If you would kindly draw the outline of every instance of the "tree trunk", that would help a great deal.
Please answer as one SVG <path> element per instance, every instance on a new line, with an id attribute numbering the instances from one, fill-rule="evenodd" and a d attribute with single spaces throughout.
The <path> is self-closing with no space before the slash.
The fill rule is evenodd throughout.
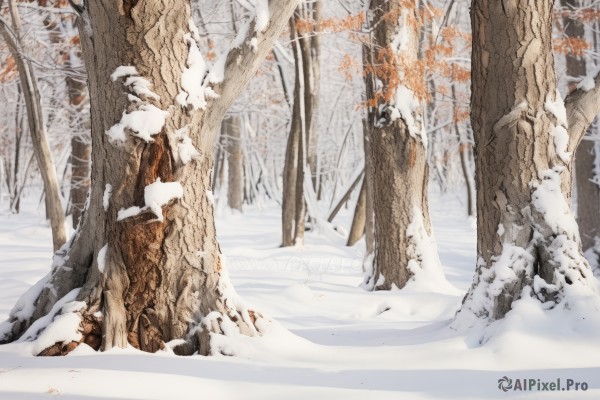
<path id="1" fill-rule="evenodd" d="M 304 196 L 304 177 L 305 171 L 311 171 L 308 161 L 311 139 L 313 132 L 313 116 L 318 98 L 319 39 L 311 32 L 299 31 L 296 26 L 299 20 L 311 20 L 316 15 L 320 15 L 319 4 L 311 4 L 303 2 L 299 6 L 289 24 L 294 56 L 295 72 L 294 103 L 292 111 L 292 119 L 287 143 L 283 177 L 282 234 L 282 247 L 303 244 L 304 238 L 306 211 L 306 206 Z"/>
<path id="2" fill-rule="evenodd" d="M 35 338 L 43 326 L 30 326 L 42 316 L 59 310 L 53 308 L 60 299 L 77 299 L 62 310 L 63 315 L 72 313 L 80 317 L 79 332 L 42 351 L 44 355 L 63 354 L 82 342 L 104 350 L 129 344 L 146 351 L 155 352 L 171 340 L 184 339 L 173 348 L 179 354 L 228 352 L 210 341 L 210 333 L 221 334 L 235 330 L 247 335 L 258 334 L 254 322 L 261 316 L 245 308 L 229 283 L 216 237 L 211 186 L 212 155 L 218 129 L 225 113 L 248 80 L 253 76 L 296 7 L 297 1 L 270 1 L 268 25 L 251 22 L 246 40 L 228 54 L 222 81 L 205 79 L 196 30 L 192 21 L 189 1 L 149 0 L 142 2 L 118 2 L 104 0 L 86 3 L 80 27 L 88 72 L 92 117 L 93 166 L 91 196 L 78 231 L 64 251 L 56 254 L 52 272 L 46 280 L 32 288 L 36 300 L 32 312 L 16 307 L 9 319 L 0 326 L 0 340 L 7 343 L 20 337 Z"/>
<path id="3" fill-rule="evenodd" d="M 351 227 L 347 243 L 347 246 L 353 246 L 357 242 L 358 242 L 365 232 L 366 216 L 366 181 L 363 177 L 363 182 L 361 186 L 360 193 L 356 205 Z"/>
<path id="4" fill-rule="evenodd" d="M 375 212 L 375 255 L 365 280 L 365 288 L 372 290 L 388 290 L 395 287 L 403 288 L 412 277 L 424 271 L 440 276 L 441 268 L 432 236 L 427 196 L 428 178 L 428 168 L 426 156 L 426 135 L 423 124 L 423 105 L 405 79 L 413 63 L 417 61 L 418 53 L 419 12 L 418 1 L 387 0 L 374 0 L 369 4 L 374 26 L 372 42 L 367 50 L 367 60 L 372 69 L 366 78 L 367 99 L 378 103 L 369 107 L 368 123 L 370 130 L 368 138 L 369 155 L 372 166 L 371 170 L 373 205 Z M 397 73 L 377 73 L 376 66 L 384 63 L 397 67 Z M 399 64 L 401 54 L 403 63 Z"/>
<path id="5" fill-rule="evenodd" d="M 461 168 L 467 191 L 467 215 L 470 217 L 475 216 L 475 194 L 473 176 L 471 171 L 470 160 L 471 145 L 462 133 L 460 129 L 456 113 L 456 107 L 453 107 L 453 111 L 454 127 L 458 144 L 459 155 L 461 164 Z M 454 83 L 451 86 L 452 99 L 456 102 L 455 88 Z"/>
<path id="6" fill-rule="evenodd" d="M 26 104 L 30 134 L 32 138 L 33 149 L 43 180 L 47 206 L 46 211 L 49 218 L 52 231 L 53 249 L 58 250 L 67 241 L 64 211 L 62 205 L 58 180 L 47 137 L 45 124 L 38 84 L 33 65 L 30 59 L 26 58 L 20 34 L 22 30 L 20 18 L 15 0 L 10 0 L 9 4 L 12 21 L 12 27 L 5 26 L 5 20 L 0 20 L 0 30 L 16 63 Z"/>
<path id="7" fill-rule="evenodd" d="M 563 302 L 569 304 L 566 287 L 573 285 L 579 290 L 588 290 L 591 272 L 581 252 L 581 244 L 575 220 L 570 210 L 572 154 L 598 110 L 598 77 L 594 88 L 588 91 L 578 90 L 569 95 L 564 104 L 557 91 L 552 46 L 552 22 L 553 2 L 498 2 L 494 0 L 474 0 L 471 12 L 473 32 L 472 99 L 471 103 L 476 155 L 477 185 L 477 270 L 472 287 L 465 297 L 458 318 L 493 321 L 504 317 L 516 299 L 529 294 L 547 305 Z"/>
<path id="8" fill-rule="evenodd" d="M 243 179 L 244 175 L 243 162 L 243 156 L 241 143 L 240 126 L 240 118 L 235 115 L 223 121 L 224 127 L 224 133 L 226 133 L 228 174 L 228 186 L 227 199 L 229 208 L 240 211 L 242 211 L 243 195 Z"/>
<path id="9" fill-rule="evenodd" d="M 575 170 L 577 190 L 577 217 L 582 244 L 584 251 L 594 247 L 596 238 L 600 235 L 600 188 L 595 181 L 596 159 L 595 142 L 583 140 L 577 149 L 575 155 Z M 578 81 L 587 74 L 585 57 L 572 54 L 566 54 L 566 71 L 569 78 L 569 90 L 575 89 Z M 585 28 L 582 22 L 568 14 L 563 19 L 566 37 L 572 38 L 585 39 Z M 582 7 L 581 0 L 562 0 L 562 5 L 568 10 L 575 10 Z"/>

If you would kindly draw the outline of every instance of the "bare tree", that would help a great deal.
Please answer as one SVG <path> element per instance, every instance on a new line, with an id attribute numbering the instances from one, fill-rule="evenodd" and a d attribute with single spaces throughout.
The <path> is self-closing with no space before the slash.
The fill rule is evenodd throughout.
<path id="1" fill-rule="evenodd" d="M 68 337 L 54 339 L 57 343 L 41 351 L 42 355 L 65 354 L 83 341 L 96 349 L 124 348 L 128 343 L 145 351 L 155 352 L 173 339 L 184 339 L 173 350 L 179 354 L 226 352 L 210 342 L 210 332 L 221 334 L 235 328 L 247 336 L 260 334 L 255 324 L 260 315 L 244 307 L 229 283 L 217 241 L 214 223 L 211 172 L 217 131 L 226 112 L 243 87 L 254 74 L 285 26 L 297 4 L 295 0 L 258 2 L 244 36 L 238 37 L 221 65 L 209 70 L 198 48 L 199 34 L 191 18 L 190 1 L 148 0 L 143 2 L 99 0 L 74 5 L 80 14 L 80 31 L 88 73 L 92 118 L 93 161 L 91 195 L 77 232 L 67 246 L 55 255 L 52 271 L 46 279 L 31 289 L 27 309 L 16 307 L 0 328 L 0 341 L 7 342 L 23 336 L 30 339 L 44 334 L 45 323 L 31 324 L 48 314 L 51 320 L 58 311 L 76 316 L 77 325 Z"/>
<path id="2" fill-rule="evenodd" d="M 56 172 L 46 133 L 46 129 L 38 84 L 33 65 L 30 59 L 26 57 L 26 51 L 23 45 L 22 36 L 22 26 L 16 0 L 8 0 L 11 19 L 11 24 L 0 16 L 0 31 L 16 63 L 26 104 L 29 129 L 32 139 L 34 152 L 43 181 L 46 200 L 46 213 L 51 223 L 54 250 L 58 250 L 67 240 L 64 214 Z"/>
<path id="3" fill-rule="evenodd" d="M 304 1 L 299 5 L 290 22 L 290 32 L 294 56 L 295 72 L 294 101 L 290 131 L 287 144 L 283 176 L 282 238 L 282 247 L 290 246 L 303 243 L 304 237 L 306 213 L 305 194 L 305 172 L 316 171 L 316 150 L 309 151 L 312 138 L 314 134 L 314 123 L 318 98 L 319 82 L 319 59 L 320 49 L 319 36 L 312 31 L 302 27 L 301 23 L 314 24 L 320 19 L 320 0 L 313 3 Z"/>

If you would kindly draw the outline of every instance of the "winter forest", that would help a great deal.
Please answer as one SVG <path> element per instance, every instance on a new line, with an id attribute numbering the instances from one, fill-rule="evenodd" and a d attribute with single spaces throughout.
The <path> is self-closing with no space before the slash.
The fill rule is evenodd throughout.
<path id="1" fill-rule="evenodd" d="M 587 0 L 0 0 L 0 399 L 196 399 L 365 399 L 600 398 L 600 126 L 594 121 L 600 110 L 600 2 Z"/>

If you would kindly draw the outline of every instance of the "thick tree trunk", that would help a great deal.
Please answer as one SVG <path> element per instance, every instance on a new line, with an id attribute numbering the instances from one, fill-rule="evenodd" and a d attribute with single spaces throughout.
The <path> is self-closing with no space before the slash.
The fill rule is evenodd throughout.
<path id="1" fill-rule="evenodd" d="M 9 4 L 12 21 L 12 27 L 7 26 L 4 19 L 0 20 L 0 31 L 16 63 L 26 104 L 30 134 L 32 138 L 33 149 L 42 177 L 46 199 L 46 210 L 52 230 L 53 246 L 55 252 L 67 241 L 64 211 L 62 205 L 58 180 L 47 137 L 45 124 L 37 78 L 31 60 L 25 57 L 25 53 L 21 41 L 21 22 L 15 0 L 10 0 Z"/>
<path id="2" fill-rule="evenodd" d="M 371 168 L 373 207 L 375 211 L 375 252 L 371 270 L 367 274 L 364 287 L 373 290 L 388 290 L 395 287 L 403 288 L 412 277 L 425 270 L 437 275 L 442 275 L 438 255 L 433 241 L 427 196 L 428 178 L 428 168 L 426 156 L 426 135 L 423 124 L 423 105 L 405 80 L 406 74 L 397 57 L 402 56 L 403 65 L 410 66 L 418 57 L 419 8 L 417 0 L 408 2 L 400 0 L 374 0 L 369 4 L 375 26 L 367 60 L 373 66 L 387 58 L 390 65 L 399 65 L 397 76 L 375 76 L 372 72 L 366 79 L 367 99 L 380 99 L 377 107 L 370 107 L 368 118 L 370 133 L 368 137 Z M 393 89 L 392 98 L 387 101 L 385 93 Z M 396 88 L 391 86 L 400 81 Z"/>
<path id="3" fill-rule="evenodd" d="M 594 247 L 596 238 L 600 235 L 600 189 L 595 180 L 596 151 L 594 142 L 583 140 L 575 152 L 575 169 L 577 192 L 577 217 L 582 244 L 584 251 Z M 566 66 L 569 79 L 569 90 L 574 90 L 578 81 L 587 74 L 586 61 L 584 57 L 571 54 L 566 54 Z M 585 39 L 585 27 L 579 19 L 567 15 L 563 19 L 566 37 L 572 38 Z M 568 10 L 576 10 L 582 6 L 581 0 L 562 0 L 562 5 Z"/>
<path id="4" fill-rule="evenodd" d="M 58 300 L 76 298 L 62 313 L 73 313 L 80 317 L 79 336 L 67 338 L 41 352 L 46 355 L 63 354 L 81 342 L 103 349 L 132 345 L 145 351 L 156 351 L 173 339 L 185 339 L 173 348 L 179 354 L 227 352 L 210 341 L 210 332 L 220 334 L 235 329 L 246 335 L 258 334 L 254 324 L 258 315 L 244 308 L 229 283 L 216 238 L 211 187 L 212 156 L 217 130 L 225 113 L 246 82 L 253 76 L 295 8 L 297 1 L 269 1 L 270 20 L 266 26 L 253 23 L 248 27 L 248 39 L 228 53 L 223 81 L 204 79 L 189 1 L 151 0 L 136 3 L 101 0 L 87 3 L 80 28 L 88 70 L 92 118 L 93 163 L 91 196 L 78 231 L 64 251 L 55 255 L 53 270 L 46 281 L 31 288 L 36 299 L 32 313 L 16 307 L 9 320 L 0 326 L 0 342 L 12 341 L 24 335 L 29 338 L 36 337 L 42 327 L 31 325 L 42 316 L 60 311 Z M 210 87 L 219 97 L 212 96 Z"/>
<path id="5" fill-rule="evenodd" d="M 235 115 L 223 121 L 224 128 L 224 133 L 226 134 L 228 174 L 228 186 L 227 197 L 228 207 L 235 210 L 242 211 L 244 174 L 243 161 L 243 157 L 240 130 L 240 118 Z"/>
<path id="6" fill-rule="evenodd" d="M 587 287 L 591 273 L 583 255 L 576 223 L 570 210 L 572 155 L 588 125 L 598 109 L 597 100 L 588 101 L 598 95 L 596 87 L 587 92 L 578 90 L 566 99 L 566 109 L 557 91 L 552 48 L 552 22 L 553 2 L 498 2 L 494 0 L 474 0 L 471 12 L 473 32 L 472 92 L 472 121 L 475 141 L 477 176 L 478 264 L 473 284 L 458 315 L 459 319 L 492 321 L 504 317 L 516 299 L 529 294 L 543 302 L 568 302 L 566 286 Z"/>

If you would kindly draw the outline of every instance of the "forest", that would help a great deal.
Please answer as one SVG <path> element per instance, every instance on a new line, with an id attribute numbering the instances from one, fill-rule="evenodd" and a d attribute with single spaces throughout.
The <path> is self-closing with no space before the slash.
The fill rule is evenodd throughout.
<path id="1" fill-rule="evenodd" d="M 0 0 L 0 399 L 190 399 L 203 397 L 233 399 L 365 399 L 599 398 L 600 389 L 600 145 L 600 2 L 589 0 Z"/>

